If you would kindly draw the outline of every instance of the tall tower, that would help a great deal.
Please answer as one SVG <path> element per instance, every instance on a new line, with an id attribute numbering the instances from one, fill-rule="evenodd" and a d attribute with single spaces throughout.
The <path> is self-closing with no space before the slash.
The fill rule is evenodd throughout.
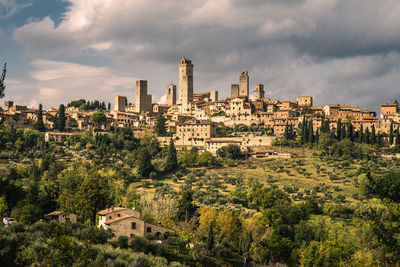
<path id="1" fill-rule="evenodd" d="M 144 112 L 148 112 L 152 111 L 152 96 L 148 94 L 147 93 L 147 81 L 145 80 L 137 80 L 136 83 L 136 103 L 135 108 L 138 113 Z"/>
<path id="2" fill-rule="evenodd" d="M 232 84 L 231 87 L 231 98 L 235 98 L 239 96 L 239 84 Z"/>
<path id="3" fill-rule="evenodd" d="M 124 96 L 120 96 L 118 95 L 114 97 L 114 110 L 124 112 L 126 108 L 127 102 L 127 98 Z"/>
<path id="4" fill-rule="evenodd" d="M 248 97 L 249 95 L 249 80 L 248 71 L 245 69 L 243 69 L 240 76 L 239 89 L 239 96 L 244 96 Z"/>
<path id="5" fill-rule="evenodd" d="M 254 98 L 257 100 L 261 99 L 265 97 L 264 86 L 263 84 L 256 84 L 254 94 Z"/>
<path id="6" fill-rule="evenodd" d="M 168 85 L 167 86 L 167 93 L 166 104 L 169 105 L 175 105 L 176 103 L 176 85 L 170 84 Z"/>
<path id="7" fill-rule="evenodd" d="M 180 62 L 179 67 L 179 99 L 178 104 L 182 104 L 182 106 L 184 109 L 188 108 L 189 104 L 193 99 L 193 65 L 190 60 L 187 59 L 183 56 Z"/>

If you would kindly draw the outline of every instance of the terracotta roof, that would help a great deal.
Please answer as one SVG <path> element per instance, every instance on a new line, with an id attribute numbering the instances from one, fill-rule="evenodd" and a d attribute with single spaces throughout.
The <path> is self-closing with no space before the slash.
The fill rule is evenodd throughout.
<path id="1" fill-rule="evenodd" d="M 52 212 L 45 215 L 46 216 L 60 215 L 63 214 L 59 211 L 54 211 Z"/>
<path id="2" fill-rule="evenodd" d="M 108 225 L 122 220 L 124 220 L 129 218 L 133 218 L 135 216 L 131 215 L 124 215 L 126 216 L 117 217 L 114 219 L 106 221 L 105 225 L 106 224 Z M 136 218 L 140 220 L 142 219 Z"/>
<path id="3" fill-rule="evenodd" d="M 98 214 L 102 216 L 106 215 L 110 213 L 112 213 L 118 211 L 129 209 L 130 208 L 115 207 L 114 208 L 110 208 L 99 211 Z"/>

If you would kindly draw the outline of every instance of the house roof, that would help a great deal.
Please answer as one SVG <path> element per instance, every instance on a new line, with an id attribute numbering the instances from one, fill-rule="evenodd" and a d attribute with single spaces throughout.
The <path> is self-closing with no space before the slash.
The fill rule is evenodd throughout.
<path id="1" fill-rule="evenodd" d="M 110 208 L 99 211 L 98 214 L 102 216 L 118 211 L 129 209 L 130 208 L 117 207 L 113 207 L 115 208 Z"/>
<path id="2" fill-rule="evenodd" d="M 123 215 L 125 216 L 117 217 L 114 219 L 106 221 L 105 225 L 106 224 L 108 225 L 122 220 L 124 220 L 129 218 L 133 218 L 135 216 L 131 215 Z M 141 220 L 142 219 L 136 218 L 137 219 Z"/>

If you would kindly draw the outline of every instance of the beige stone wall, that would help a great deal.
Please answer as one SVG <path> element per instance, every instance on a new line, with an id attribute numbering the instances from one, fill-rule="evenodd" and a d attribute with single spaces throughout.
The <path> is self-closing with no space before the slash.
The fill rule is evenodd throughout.
<path id="1" fill-rule="evenodd" d="M 152 107 L 151 103 L 152 101 L 152 97 L 147 92 L 148 89 L 146 80 L 138 80 L 136 83 L 136 100 L 135 111 L 140 113 L 143 112 L 150 112 L 152 111 Z"/>
<path id="2" fill-rule="evenodd" d="M 114 110 L 115 110 L 119 111 L 124 112 L 126 107 L 127 102 L 127 98 L 124 96 L 118 96 L 118 95 L 114 97 Z"/>
<path id="3" fill-rule="evenodd" d="M 183 56 L 181 62 L 179 65 L 179 99 L 178 104 L 181 104 L 183 109 L 187 109 L 188 108 L 190 103 L 193 99 L 193 65 L 190 60 L 186 59 Z"/>
<path id="4" fill-rule="evenodd" d="M 248 97 L 249 95 L 249 78 L 248 71 L 245 69 L 243 69 L 240 75 L 239 84 L 239 94 L 240 96 L 244 96 Z"/>
<path id="5" fill-rule="evenodd" d="M 231 98 L 234 98 L 239 97 L 239 84 L 232 84 L 231 87 Z"/>
<path id="6" fill-rule="evenodd" d="M 142 220 L 138 218 L 128 218 L 120 221 L 115 222 L 109 225 L 108 228 L 112 230 L 115 236 L 113 239 L 116 240 L 121 236 L 126 236 L 131 239 L 134 235 L 139 236 L 144 236 L 145 222 Z M 132 223 L 136 223 L 136 229 L 132 229 Z"/>
<path id="7" fill-rule="evenodd" d="M 166 104 L 169 105 L 175 105 L 176 103 L 176 85 L 170 84 L 168 85 L 167 86 L 167 93 Z"/>
<path id="8" fill-rule="evenodd" d="M 307 106 L 310 107 L 313 105 L 313 98 L 310 96 L 299 96 L 301 97 L 297 97 L 296 99 L 298 106 L 303 107 Z"/>
<path id="9" fill-rule="evenodd" d="M 264 85 L 262 84 L 256 84 L 254 94 L 254 98 L 257 100 L 261 99 L 265 97 L 264 89 Z"/>

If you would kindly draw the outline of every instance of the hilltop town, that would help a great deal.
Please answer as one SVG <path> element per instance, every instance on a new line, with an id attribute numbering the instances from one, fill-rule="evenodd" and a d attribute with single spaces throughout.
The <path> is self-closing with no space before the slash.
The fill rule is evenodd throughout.
<path id="1" fill-rule="evenodd" d="M 298 96 L 295 101 L 285 100 L 276 100 L 266 97 L 263 84 L 255 84 L 253 99 L 250 98 L 250 77 L 248 72 L 245 68 L 239 74 L 238 84 L 231 84 L 231 96 L 224 100 L 218 100 L 218 91 L 194 93 L 194 64 L 188 59 L 183 56 L 178 66 L 179 82 L 178 87 L 173 84 L 166 85 L 166 104 L 153 103 L 147 80 L 140 80 L 136 81 L 135 104 L 128 103 L 131 96 L 115 95 L 114 100 L 114 105 L 102 103 L 98 101 L 92 102 L 83 100 L 73 101 L 65 107 L 65 125 L 62 132 L 57 131 L 57 115 L 60 109 L 51 109 L 44 111 L 41 116 L 44 124 L 48 132 L 47 139 L 61 140 L 69 135 L 78 131 L 88 130 L 92 133 L 106 131 L 113 127 L 120 127 L 132 129 L 135 135 L 139 137 L 147 133 L 155 133 L 158 118 L 163 117 L 167 132 L 158 136 L 160 143 L 165 146 L 172 138 L 177 148 L 185 147 L 189 148 L 194 147 L 215 154 L 218 148 L 232 144 L 240 145 L 243 152 L 255 147 L 272 145 L 276 137 L 282 137 L 290 126 L 296 133 L 304 120 L 312 121 L 313 131 L 317 133 L 324 122 L 329 124 L 330 130 L 335 130 L 338 126 L 338 121 L 351 126 L 353 131 L 365 131 L 374 132 L 378 135 L 387 136 L 390 130 L 397 129 L 400 124 L 400 111 L 398 103 L 381 105 L 380 118 L 377 118 L 377 113 L 372 110 L 362 110 L 357 106 L 342 106 L 338 104 L 322 106 L 313 106 L 313 96 Z M 16 127 L 33 127 L 38 120 L 38 110 L 15 104 L 11 101 L 5 101 L 1 119 Z M 93 120 L 92 114 L 100 111 L 105 115 L 103 120 Z M 249 130 L 238 131 L 233 135 L 229 129 L 242 126 Z M 228 131 L 220 131 L 224 127 L 228 127 Z"/>
<path id="2" fill-rule="evenodd" d="M 0 216 L 4 217 L 0 230 L 0 266 L 7 266 L 176 266 L 391 266 L 400 263 L 399 246 L 400 154 L 400 110 L 397 102 L 381 105 L 380 119 L 375 111 L 340 105 L 314 106 L 313 96 L 298 96 L 295 101 L 266 98 L 264 84 L 255 84 L 254 94 L 250 95 L 250 74 L 245 68 L 238 74 L 238 84 L 231 84 L 231 96 L 219 101 L 217 91 L 194 93 L 194 64 L 183 56 L 178 66 L 179 84 L 166 85 L 166 104 L 153 103 L 147 80 L 136 80 L 135 103 L 131 104 L 132 96 L 114 95 L 114 105 L 96 100 L 78 99 L 44 111 L 41 104 L 36 110 L 6 100 L 0 118 Z M 4 93 L 5 64 L 0 92 Z"/>

